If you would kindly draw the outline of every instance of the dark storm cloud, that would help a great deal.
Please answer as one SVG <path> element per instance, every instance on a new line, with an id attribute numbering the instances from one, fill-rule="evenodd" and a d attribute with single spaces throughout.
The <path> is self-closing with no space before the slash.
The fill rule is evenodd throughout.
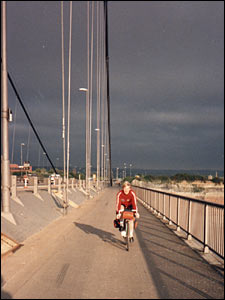
<path id="1" fill-rule="evenodd" d="M 108 9 L 109 15 L 109 56 L 112 150 L 113 167 L 131 163 L 135 166 L 144 168 L 181 169 L 214 168 L 223 169 L 224 136 L 224 22 L 224 3 L 220 1 L 109 1 Z M 9 1 L 7 5 L 7 34 L 8 64 L 24 102 L 53 160 L 62 155 L 61 126 L 62 111 L 61 64 L 61 53 L 60 2 L 19 1 L 21 2 Z M 85 94 L 78 92 L 79 87 L 86 87 L 86 63 L 87 59 L 86 38 L 86 1 L 73 1 L 73 9 L 71 91 L 71 165 L 85 164 Z M 16 137 L 17 161 L 20 157 L 19 146 L 23 138 L 27 140 L 28 124 L 22 111 L 18 107 Z M 65 85 L 66 91 L 65 98 L 67 102 L 69 2 L 64 3 L 65 39 Z M 93 165 L 95 165 L 96 147 L 96 91 L 95 86 L 96 80 L 94 74 L 93 91 Z M 11 108 L 15 108 L 15 96 L 9 87 L 9 101 Z M 34 158 L 37 162 L 37 147 L 36 145 Z M 13 125 L 10 128 L 11 142 Z"/>
<path id="2" fill-rule="evenodd" d="M 130 144 L 135 140 L 135 147 L 129 148 L 128 159 L 132 161 L 136 150 L 139 157 L 138 166 L 143 159 L 142 167 L 147 163 L 154 168 L 163 167 L 166 160 L 168 168 L 190 168 L 223 166 L 223 127 L 224 123 L 223 106 L 224 92 L 223 47 L 223 2 L 218 2 L 214 6 L 212 2 L 146 2 L 136 1 L 127 3 L 119 2 L 112 6 L 112 15 L 117 14 L 116 21 L 111 29 L 111 35 L 117 37 L 118 43 L 111 43 L 111 52 L 116 53 L 115 58 L 111 56 L 111 71 L 119 74 L 112 83 L 115 92 L 114 97 L 115 103 L 113 113 L 116 120 L 113 124 L 113 129 L 117 135 L 124 136 L 124 144 Z M 116 141 L 121 147 L 114 146 L 114 151 L 123 146 L 125 154 L 126 148 L 118 137 Z M 124 19 L 123 30 L 119 30 L 120 24 L 119 19 Z M 121 110 L 125 112 L 122 119 L 123 125 L 119 122 Z M 132 137 L 129 128 L 133 128 Z"/>

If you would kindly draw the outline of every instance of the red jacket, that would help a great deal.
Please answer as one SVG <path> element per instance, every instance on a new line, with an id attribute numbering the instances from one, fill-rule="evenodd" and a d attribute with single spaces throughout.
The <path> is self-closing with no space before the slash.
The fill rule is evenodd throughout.
<path id="1" fill-rule="evenodd" d="M 135 212 L 137 212 L 137 204 L 136 195 L 133 190 L 130 190 L 128 194 L 126 195 L 122 189 L 121 191 L 117 193 L 116 202 L 116 213 L 119 213 L 121 209 L 121 205 L 122 205 L 126 208 L 128 208 Z"/>

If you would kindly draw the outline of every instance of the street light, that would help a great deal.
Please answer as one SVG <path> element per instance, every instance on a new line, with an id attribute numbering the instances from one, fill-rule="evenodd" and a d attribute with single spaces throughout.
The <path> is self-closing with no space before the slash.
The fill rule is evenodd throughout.
<path id="1" fill-rule="evenodd" d="M 59 170 L 59 158 L 57 157 L 56 159 L 57 163 L 56 164 Z"/>
<path id="2" fill-rule="evenodd" d="M 95 128 L 95 130 L 97 134 L 97 175 L 96 173 L 97 179 L 97 190 L 99 189 L 99 185 L 100 171 L 100 148 L 99 150 L 100 146 L 100 128 Z"/>
<path id="3" fill-rule="evenodd" d="M 126 163 L 124 163 L 124 167 L 125 179 L 126 177 Z"/>
<path id="4" fill-rule="evenodd" d="M 86 191 L 89 197 L 90 189 L 90 179 L 89 181 L 90 173 L 90 137 L 90 132 L 89 115 L 89 108 L 88 89 L 86 88 L 79 88 L 79 91 L 83 91 L 86 92 Z"/>
<path id="5" fill-rule="evenodd" d="M 44 152 L 43 152 L 43 160 L 42 165 L 44 169 L 45 165 L 44 167 L 45 157 L 46 153 Z"/>
<path id="6" fill-rule="evenodd" d="M 22 150 L 22 146 L 26 146 L 25 145 L 24 143 L 21 143 L 21 167 L 23 163 Z"/>
<path id="7" fill-rule="evenodd" d="M 118 178 L 118 174 L 119 168 L 117 166 L 116 170 L 117 174 L 116 172 L 116 178 L 118 181 L 119 176 Z"/>
<path id="8" fill-rule="evenodd" d="M 131 176 L 131 170 L 132 164 L 130 164 L 130 178 Z"/>
<path id="9" fill-rule="evenodd" d="M 25 145 L 24 143 L 21 143 L 21 180 L 22 178 L 22 167 L 23 163 L 22 150 L 22 146 L 26 146 Z"/>

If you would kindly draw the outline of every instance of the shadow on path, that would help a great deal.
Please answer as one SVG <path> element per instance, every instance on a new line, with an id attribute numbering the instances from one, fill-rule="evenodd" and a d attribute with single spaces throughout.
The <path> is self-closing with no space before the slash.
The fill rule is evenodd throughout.
<path id="1" fill-rule="evenodd" d="M 222 275 L 217 272 L 195 251 L 188 246 L 182 239 L 177 236 L 155 216 L 140 204 L 139 209 L 141 217 L 139 223 L 136 233 L 140 246 L 142 250 L 150 273 L 153 279 L 159 295 L 163 299 L 198 299 L 202 298 L 207 299 L 224 299 L 224 280 Z"/>
<path id="2" fill-rule="evenodd" d="M 113 246 L 123 250 L 127 250 L 126 249 L 124 242 L 114 237 L 115 235 L 110 232 L 105 231 L 92 226 L 91 225 L 74 222 L 72 223 L 76 224 L 74 225 L 83 231 L 87 234 L 92 234 L 98 236 L 102 241 L 110 244 Z"/>
<path id="3" fill-rule="evenodd" d="M 2 276 L 1 277 L 1 299 L 12 299 L 12 296 L 8 293 L 4 291 L 2 287 L 4 284 L 5 283 Z"/>

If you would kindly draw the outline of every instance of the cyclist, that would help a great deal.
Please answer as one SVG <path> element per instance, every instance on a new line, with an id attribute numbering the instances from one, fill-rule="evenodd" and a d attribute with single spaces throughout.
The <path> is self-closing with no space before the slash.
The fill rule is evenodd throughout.
<path id="1" fill-rule="evenodd" d="M 137 218 L 141 217 L 140 216 L 138 212 L 137 205 L 136 196 L 135 192 L 131 189 L 131 184 L 127 181 L 125 181 L 122 186 L 122 190 L 117 193 L 116 200 L 116 214 L 117 219 L 121 219 L 121 213 L 125 210 L 129 210 L 134 212 L 134 216 Z M 129 220 L 129 230 L 130 228 L 129 237 L 131 242 L 135 241 L 134 240 L 133 235 L 134 226 L 134 222 L 133 220 Z M 125 229 L 121 231 L 121 235 L 126 238 L 126 233 L 125 228 L 122 229 Z M 123 224 L 119 223 L 123 226 Z"/>

